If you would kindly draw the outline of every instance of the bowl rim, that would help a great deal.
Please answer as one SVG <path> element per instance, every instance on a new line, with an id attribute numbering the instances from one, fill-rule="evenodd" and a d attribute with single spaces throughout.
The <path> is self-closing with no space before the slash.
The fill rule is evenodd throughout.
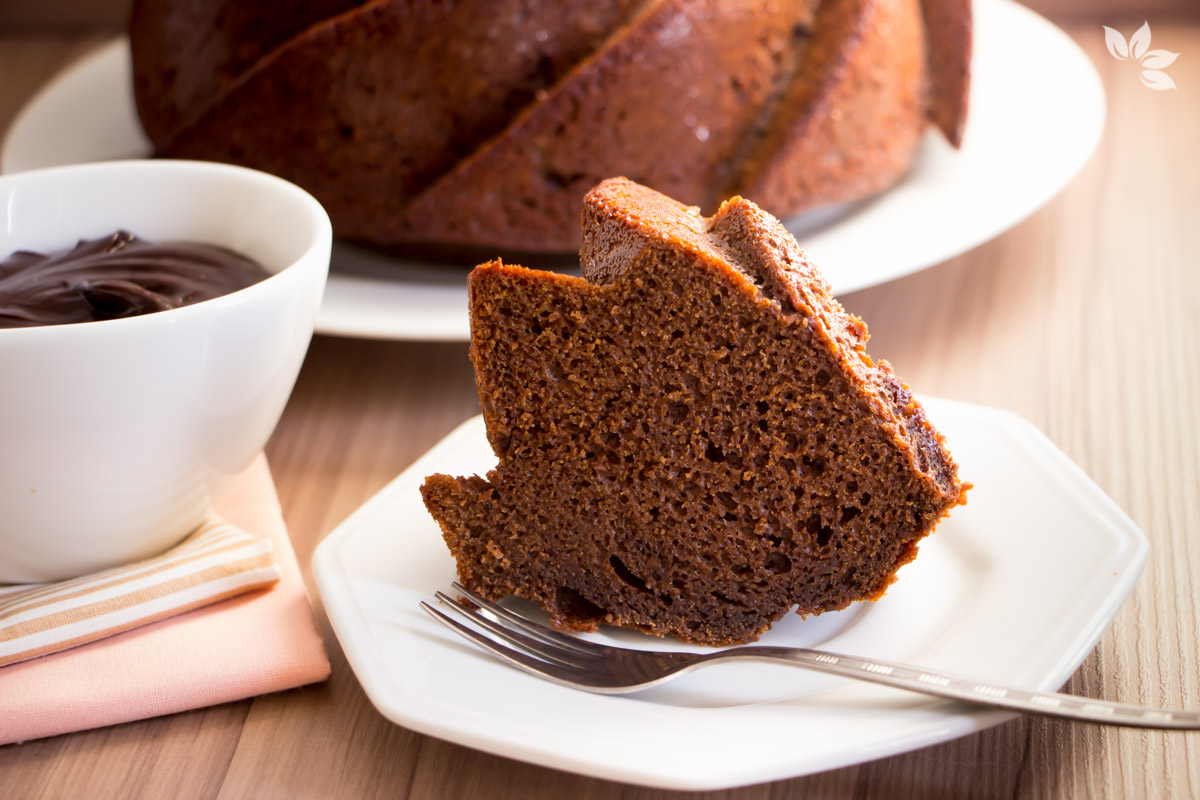
<path id="1" fill-rule="evenodd" d="M 113 181 L 127 179 L 130 174 L 144 172 L 189 175 L 204 174 L 234 183 L 243 182 L 258 183 L 294 202 L 303 214 L 302 221 L 311 238 L 304 250 L 292 260 L 262 280 L 248 286 L 213 298 L 167 310 L 115 319 L 31 326 L 0 327 L 0 340 L 28 337 L 71 336 L 82 330 L 122 330 L 139 325 L 147 326 L 163 324 L 201 314 L 219 312 L 219 306 L 234 306 L 270 290 L 272 285 L 292 279 L 298 265 L 311 260 L 314 253 L 329 252 L 332 244 L 332 226 L 325 208 L 306 190 L 280 177 L 246 167 L 223 163 L 181 159 L 126 159 L 120 160 L 63 165 L 0 175 L 0 193 L 10 185 L 54 179 L 59 175 L 82 175 L 111 172 Z M 323 285 L 329 266 L 328 255 L 314 259 L 323 265 L 317 268 Z M 0 261 L 9 258 L 14 251 L 0 254 Z"/>

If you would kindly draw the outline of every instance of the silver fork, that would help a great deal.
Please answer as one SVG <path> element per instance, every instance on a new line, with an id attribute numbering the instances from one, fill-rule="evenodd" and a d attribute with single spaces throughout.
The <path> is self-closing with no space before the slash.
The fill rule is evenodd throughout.
<path id="1" fill-rule="evenodd" d="M 602 645 L 566 635 L 528 620 L 454 583 L 452 588 L 479 608 L 472 608 L 439 591 L 436 599 L 491 635 L 486 635 L 422 601 L 421 607 L 451 629 L 515 667 L 555 683 L 592 692 L 614 694 L 634 692 L 659 684 L 700 667 L 728 660 L 780 661 L 809 669 L 978 705 L 1102 724 L 1145 728 L 1187 730 L 1200 730 L 1200 712 L 1150 708 L 1090 699 L 1060 693 L 1038 692 L 899 663 L 802 648 L 747 645 L 701 653 L 646 651 Z"/>

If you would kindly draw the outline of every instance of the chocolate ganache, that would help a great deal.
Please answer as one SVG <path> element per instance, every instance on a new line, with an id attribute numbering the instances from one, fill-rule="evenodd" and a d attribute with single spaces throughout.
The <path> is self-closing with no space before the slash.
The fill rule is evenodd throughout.
<path id="1" fill-rule="evenodd" d="M 142 240 L 123 230 L 106 238 L 81 242 L 71 250 L 48 255 L 20 250 L 0 264 L 0 328 L 54 325 L 122 318 L 172 309 L 221 296 L 257 283 L 270 275 L 260 264 L 232 251 L 208 244 L 188 242 L 155 243 Z"/>

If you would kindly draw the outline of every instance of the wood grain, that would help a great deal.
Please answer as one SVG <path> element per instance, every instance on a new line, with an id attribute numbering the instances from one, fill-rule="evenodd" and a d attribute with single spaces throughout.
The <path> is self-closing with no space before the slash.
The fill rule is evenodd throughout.
<path id="1" fill-rule="evenodd" d="M 1181 89 L 1158 93 L 1142 87 L 1132 66 L 1107 56 L 1098 21 L 1068 26 L 1100 69 L 1109 97 L 1109 124 L 1098 151 L 1072 185 L 1039 212 L 999 238 L 926 272 L 842 298 L 872 329 L 871 349 L 921 392 L 1007 408 L 1031 420 L 1087 472 L 1144 530 L 1152 543 L 1149 563 L 1129 602 L 1065 689 L 1105 699 L 1200 707 L 1200 538 L 1200 412 L 1200 26 L 1200 20 L 1156 21 L 1153 44 L 1183 54 L 1169 71 Z M 287 797 L 641 800 L 672 797 L 723 798 L 1200 797 L 1200 734 L 1145 733 L 1023 719 L 954 742 L 856 767 L 756 787 L 686 795 L 585 778 L 491 756 L 407 731 L 384 720 L 367 701 L 328 627 L 307 570 L 314 547 L 334 526 L 457 424 L 478 411 L 465 345 L 381 342 L 316 337 L 285 415 L 268 448 L 287 520 L 333 661 L 333 677 L 323 685 L 179 715 L 0 748 L 0 797 Z M 0 39 L 0 130 L 49 74 L 96 43 L 95 36 Z"/>

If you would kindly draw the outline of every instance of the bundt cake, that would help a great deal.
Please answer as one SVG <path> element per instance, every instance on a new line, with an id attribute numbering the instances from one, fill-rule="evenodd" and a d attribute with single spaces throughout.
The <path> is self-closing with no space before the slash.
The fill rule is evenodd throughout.
<path id="1" fill-rule="evenodd" d="M 252 8 L 232 0 L 135 0 L 130 28 L 135 94 L 139 116 L 159 155 L 233 162 L 279 174 L 309 189 L 327 207 L 338 235 L 406 247 L 471 247 L 545 253 L 574 251 L 579 247 L 578 207 L 587 189 L 608 175 L 623 174 L 710 212 L 724 197 L 740 193 L 777 215 L 788 216 L 813 206 L 863 197 L 895 182 L 907 169 L 928 119 L 957 146 L 965 120 L 971 33 L 970 0 L 457 0 L 317 0 Z"/>
<path id="2" fill-rule="evenodd" d="M 470 274 L 471 351 L 489 442 L 500 461 L 486 477 L 428 476 L 422 488 L 424 503 L 443 531 L 463 585 L 493 600 L 515 595 L 538 602 L 562 629 L 591 629 L 601 622 L 714 646 L 753 640 L 791 608 L 810 615 L 880 596 L 941 517 L 964 499 L 967 488 L 926 413 L 885 362 L 873 362 L 865 352 L 866 327 L 834 301 L 824 280 L 778 221 L 741 197 L 726 201 L 712 218 L 628 180 L 611 178 L 584 198 L 582 278 L 490 262 Z"/>

